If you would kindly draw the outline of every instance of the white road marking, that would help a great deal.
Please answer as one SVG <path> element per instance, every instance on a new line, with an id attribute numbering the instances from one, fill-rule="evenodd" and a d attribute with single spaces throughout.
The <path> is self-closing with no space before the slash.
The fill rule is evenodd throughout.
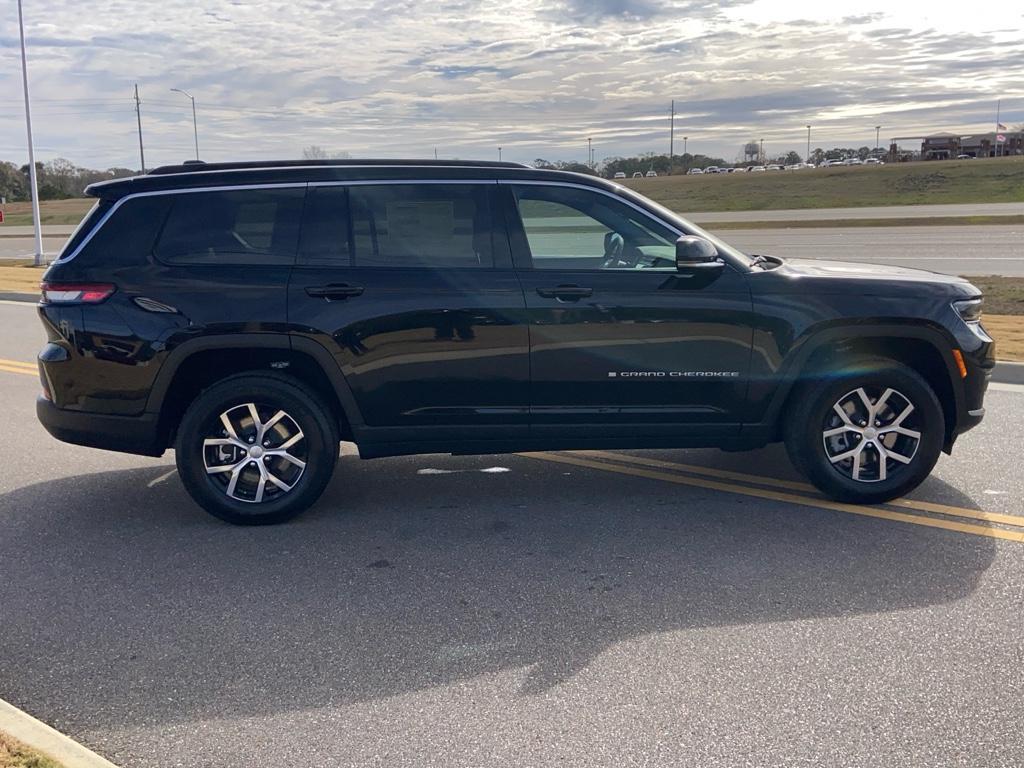
<path id="1" fill-rule="evenodd" d="M 27 307 L 35 309 L 38 305 L 34 300 L 30 302 L 28 301 L 23 301 L 9 300 L 3 299 L 5 300 L 0 300 L 0 304 L 10 306 L 20 306 Z"/>
<path id="2" fill-rule="evenodd" d="M 460 469 L 454 470 L 430 468 L 426 468 L 417 470 L 417 474 L 422 475 L 442 475 L 471 472 L 492 473 L 500 473 L 509 472 L 510 469 L 503 467 L 490 467 L 481 469 Z"/>
<path id="3" fill-rule="evenodd" d="M 988 386 L 988 391 L 995 391 L 1012 392 L 1020 394 L 1024 394 L 1024 385 L 1019 384 L 1015 384 L 995 382 L 991 382 Z"/>
<path id="4" fill-rule="evenodd" d="M 158 484 L 166 480 L 176 473 L 177 469 L 176 468 L 170 470 L 147 483 L 147 488 L 153 488 Z"/>

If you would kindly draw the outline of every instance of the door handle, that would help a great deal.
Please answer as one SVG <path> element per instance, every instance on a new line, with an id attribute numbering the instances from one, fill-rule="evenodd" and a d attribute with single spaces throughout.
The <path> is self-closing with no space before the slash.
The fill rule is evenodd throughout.
<path id="1" fill-rule="evenodd" d="M 553 288 L 537 288 L 536 291 L 541 297 L 548 298 L 555 298 L 561 300 L 575 301 L 585 297 L 589 297 L 593 295 L 593 289 L 582 287 L 575 285 L 560 285 Z"/>
<path id="2" fill-rule="evenodd" d="M 335 299 L 342 299 L 359 296 L 363 294 L 364 290 L 363 286 L 354 286 L 346 284 L 327 284 L 329 285 L 307 287 L 305 290 L 308 296 L 316 298 Z"/>

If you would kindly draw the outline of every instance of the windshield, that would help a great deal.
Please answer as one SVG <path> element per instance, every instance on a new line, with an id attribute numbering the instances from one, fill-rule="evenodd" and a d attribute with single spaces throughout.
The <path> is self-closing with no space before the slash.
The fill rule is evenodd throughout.
<path id="1" fill-rule="evenodd" d="M 623 196 L 653 211 L 666 221 L 682 230 L 686 233 L 702 237 L 712 242 L 721 253 L 748 267 L 755 263 L 753 258 L 662 205 L 646 197 L 621 186 L 620 192 Z"/>

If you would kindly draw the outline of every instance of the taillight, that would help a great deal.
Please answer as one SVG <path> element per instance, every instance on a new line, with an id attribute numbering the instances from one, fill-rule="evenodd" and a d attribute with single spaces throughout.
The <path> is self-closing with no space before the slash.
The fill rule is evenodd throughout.
<path id="1" fill-rule="evenodd" d="M 90 304 L 96 304 L 105 300 L 114 293 L 116 288 L 113 284 L 97 283 L 67 283 L 49 282 L 43 281 L 41 285 L 42 303 L 51 304 L 83 303 Z"/>

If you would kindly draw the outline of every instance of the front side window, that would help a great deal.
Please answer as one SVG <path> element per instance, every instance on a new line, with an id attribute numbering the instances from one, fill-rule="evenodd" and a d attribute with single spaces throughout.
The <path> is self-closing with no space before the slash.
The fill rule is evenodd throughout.
<path id="1" fill-rule="evenodd" d="M 295 259 L 305 188 L 283 188 L 279 189 L 236 189 L 177 194 L 171 195 L 171 206 L 154 251 L 157 258 L 167 263 L 226 265 L 291 265 Z"/>
<path id="2" fill-rule="evenodd" d="M 650 269 L 675 270 L 675 232 L 625 203 L 598 192 L 570 187 L 516 185 L 514 191 L 534 269 L 571 269 L 594 270 Z"/>
<path id="3" fill-rule="evenodd" d="M 493 266 L 491 188 L 482 184 L 390 184 L 386 185 L 354 185 L 349 188 L 349 208 L 352 225 L 353 258 L 356 266 L 391 267 L 484 268 Z"/>

